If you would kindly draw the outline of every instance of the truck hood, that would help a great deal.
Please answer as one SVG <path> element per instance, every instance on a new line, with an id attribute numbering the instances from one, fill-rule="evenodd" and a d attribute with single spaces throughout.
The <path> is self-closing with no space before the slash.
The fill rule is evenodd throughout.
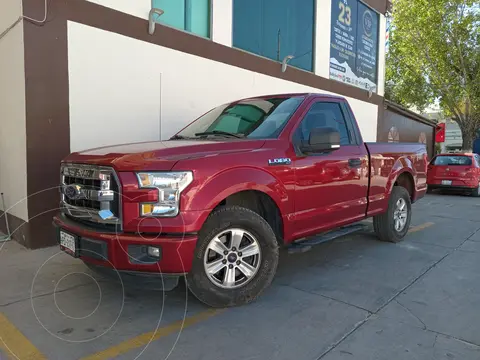
<path id="1" fill-rule="evenodd" d="M 113 167 L 118 171 L 128 171 L 151 170 L 167 171 L 172 169 L 176 162 L 187 159 L 210 157 L 222 154 L 242 152 L 255 150 L 261 148 L 266 140 L 232 139 L 227 141 L 189 140 L 174 140 L 125 144 L 105 147 L 101 147 L 73 153 L 64 159 L 63 162 L 67 162 L 100 165 Z"/>

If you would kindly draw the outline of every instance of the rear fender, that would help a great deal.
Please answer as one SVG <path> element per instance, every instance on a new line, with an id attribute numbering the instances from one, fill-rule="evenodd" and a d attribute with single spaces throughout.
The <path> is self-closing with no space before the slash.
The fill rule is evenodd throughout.
<path id="1" fill-rule="evenodd" d="M 396 181 L 402 174 L 407 173 L 411 176 L 412 182 L 411 195 L 412 201 L 415 197 L 416 187 L 414 181 L 416 174 L 412 161 L 407 157 L 402 157 L 397 160 L 393 166 L 386 185 L 385 192 L 385 198 L 388 202 L 388 200 L 392 191 Z"/>

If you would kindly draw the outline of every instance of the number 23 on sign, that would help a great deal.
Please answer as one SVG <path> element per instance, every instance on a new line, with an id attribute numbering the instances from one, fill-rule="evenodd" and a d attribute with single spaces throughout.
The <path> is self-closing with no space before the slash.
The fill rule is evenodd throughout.
<path id="1" fill-rule="evenodd" d="M 351 8 L 347 5 L 340 1 L 339 1 L 338 5 L 340 10 L 340 13 L 338 19 L 340 22 L 348 26 L 352 25 L 351 24 Z"/>

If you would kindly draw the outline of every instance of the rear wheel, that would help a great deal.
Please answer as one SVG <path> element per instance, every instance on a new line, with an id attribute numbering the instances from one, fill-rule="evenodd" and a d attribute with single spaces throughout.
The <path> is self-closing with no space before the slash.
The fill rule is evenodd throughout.
<path id="1" fill-rule="evenodd" d="M 473 189 L 471 193 L 472 196 L 475 197 L 479 197 L 480 195 L 480 182 L 478 186 L 476 187 L 478 188 Z"/>
<path id="2" fill-rule="evenodd" d="M 388 207 L 385 213 L 378 215 L 373 218 L 374 230 L 379 239 L 383 241 L 392 242 L 396 243 L 402 241 L 408 231 L 411 220 L 411 202 L 409 193 L 404 187 L 394 186 L 390 195 Z"/>
<path id="3" fill-rule="evenodd" d="M 191 271 L 187 277 L 188 286 L 190 290 L 199 300 L 212 307 L 226 307 L 242 305 L 255 300 L 270 284 L 274 277 L 278 263 L 279 251 L 276 236 L 268 223 L 258 214 L 248 209 L 236 206 L 231 206 L 217 210 L 210 215 L 200 232 Z"/>

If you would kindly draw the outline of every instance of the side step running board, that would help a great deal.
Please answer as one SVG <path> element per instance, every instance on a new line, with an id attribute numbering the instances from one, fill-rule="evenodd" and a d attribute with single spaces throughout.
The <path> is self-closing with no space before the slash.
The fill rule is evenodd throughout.
<path id="1" fill-rule="evenodd" d="M 343 236 L 363 230 L 364 230 L 368 227 L 363 224 L 356 224 L 343 227 L 336 230 L 319 235 L 315 235 L 311 237 L 292 243 L 288 248 L 288 253 L 300 253 L 308 251 L 314 246 L 326 242 L 331 241 L 339 237 Z"/>

